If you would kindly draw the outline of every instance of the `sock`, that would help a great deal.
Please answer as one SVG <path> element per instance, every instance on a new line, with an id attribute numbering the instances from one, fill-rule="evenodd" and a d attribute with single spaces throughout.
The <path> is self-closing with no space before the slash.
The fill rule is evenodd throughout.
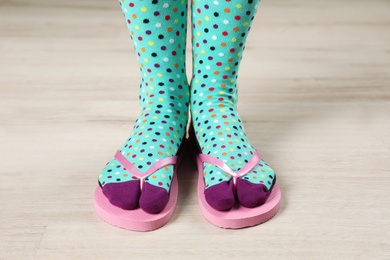
<path id="1" fill-rule="evenodd" d="M 120 0 L 120 5 L 124 14 L 137 57 L 142 76 L 139 95 L 141 112 L 129 137 L 119 150 L 139 171 L 144 172 L 156 162 L 166 157 L 175 156 L 184 137 L 188 118 L 189 89 L 186 77 L 185 70 L 186 24 L 187 3 L 183 0 Z M 140 207 L 145 211 L 151 213 L 157 213 L 164 209 L 169 199 L 169 192 L 173 174 L 173 165 L 167 166 L 158 170 L 146 179 L 141 192 L 140 187 L 140 180 L 127 171 L 114 157 L 107 164 L 100 174 L 99 183 L 105 195 L 113 205 L 126 209 L 133 209 Z"/>
<path id="2" fill-rule="evenodd" d="M 256 151 L 246 137 L 242 121 L 236 110 L 236 105 L 238 96 L 237 85 L 238 70 L 245 46 L 245 42 L 258 6 L 258 0 L 216 0 L 212 1 L 202 0 L 193 0 L 192 13 L 193 55 L 194 59 L 193 74 L 191 85 L 191 111 L 195 133 L 202 151 L 202 153 L 211 155 L 225 162 L 232 170 L 237 171 L 243 167 L 252 157 Z M 274 171 L 263 160 L 247 175 L 238 179 L 236 188 L 238 202 L 243 206 L 252 208 L 263 204 L 269 196 L 275 180 Z M 233 207 L 235 200 L 231 176 L 212 164 L 205 163 L 204 167 L 205 195 L 207 202 L 214 208 L 218 210 L 228 210 Z"/>

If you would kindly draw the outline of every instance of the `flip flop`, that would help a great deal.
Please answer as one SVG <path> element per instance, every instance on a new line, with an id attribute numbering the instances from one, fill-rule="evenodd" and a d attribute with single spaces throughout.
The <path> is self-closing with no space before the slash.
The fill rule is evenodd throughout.
<path id="1" fill-rule="evenodd" d="M 153 165 L 144 173 L 139 172 L 119 151 L 115 154 L 115 157 L 120 164 L 130 173 L 140 179 L 141 189 L 146 178 L 162 167 L 169 165 L 174 165 L 174 172 L 169 194 L 169 200 L 165 208 L 159 214 L 151 214 L 144 211 L 140 208 L 132 210 L 125 210 L 111 204 L 104 194 L 99 186 L 96 187 L 94 195 L 94 202 L 96 214 L 105 221 L 115 226 L 126 229 L 136 231 L 151 231 L 159 228 L 168 223 L 173 214 L 176 207 L 178 196 L 178 185 L 177 174 L 178 166 L 184 154 L 184 145 L 182 145 L 179 150 L 176 156 L 168 157 L 158 161 Z"/>
<path id="2" fill-rule="evenodd" d="M 260 154 L 257 152 L 245 166 L 240 170 L 236 172 L 232 170 L 222 161 L 212 156 L 205 154 L 201 154 L 199 149 L 196 156 L 197 166 L 199 174 L 198 177 L 198 203 L 203 214 L 207 220 L 218 227 L 230 229 L 238 229 L 258 225 L 267 221 L 277 214 L 280 208 L 281 191 L 276 183 L 274 185 L 271 194 L 265 203 L 255 208 L 247 208 L 238 204 L 236 199 L 236 203 L 232 209 L 228 211 L 218 211 L 211 207 L 206 201 L 204 192 L 205 190 L 203 172 L 203 163 L 209 163 L 216 166 L 228 174 L 232 176 L 233 183 L 235 190 L 236 186 L 237 178 L 244 176 L 250 172 L 261 160 Z M 199 147 L 199 146 L 196 142 L 196 146 Z M 191 139 L 194 138 L 192 134 Z"/>

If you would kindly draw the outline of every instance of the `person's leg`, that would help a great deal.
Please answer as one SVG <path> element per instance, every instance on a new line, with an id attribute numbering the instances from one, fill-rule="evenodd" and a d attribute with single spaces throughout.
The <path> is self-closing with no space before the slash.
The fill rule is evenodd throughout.
<path id="1" fill-rule="evenodd" d="M 167 157 L 175 156 L 184 137 L 188 115 L 189 90 L 185 70 L 185 56 L 187 9 L 187 2 L 183 0 L 120 0 L 121 7 L 128 26 L 138 60 L 142 76 L 140 87 L 140 97 L 141 112 L 129 137 L 119 150 L 140 172 L 144 172 L 158 161 Z M 99 183 L 105 195 L 113 205 L 126 209 L 134 209 L 139 206 L 145 211 L 151 213 L 157 213 L 164 209 L 168 201 L 170 186 L 173 174 L 173 165 L 167 166 L 160 169 L 146 179 L 141 193 L 139 179 L 132 175 L 114 158 L 108 162 L 99 177 Z"/>
<path id="2" fill-rule="evenodd" d="M 194 59 L 193 74 L 191 85 L 191 111 L 195 133 L 199 144 L 203 153 L 213 156 L 225 162 L 232 170 L 238 171 L 254 156 L 255 150 L 249 142 L 245 134 L 242 121 L 236 110 L 236 104 L 238 96 L 236 84 L 240 62 L 244 51 L 246 39 L 248 35 L 259 3 L 258 0 L 193 0 L 192 10 L 193 54 Z M 274 171 L 262 160 L 249 174 L 237 180 L 237 197 L 241 205 L 247 207 L 255 207 L 264 203 L 270 194 L 275 180 Z M 231 176 L 225 173 L 219 168 L 205 162 L 204 172 L 205 188 L 205 197 L 210 206 L 218 210 L 228 210 L 234 205 L 235 201 Z"/>

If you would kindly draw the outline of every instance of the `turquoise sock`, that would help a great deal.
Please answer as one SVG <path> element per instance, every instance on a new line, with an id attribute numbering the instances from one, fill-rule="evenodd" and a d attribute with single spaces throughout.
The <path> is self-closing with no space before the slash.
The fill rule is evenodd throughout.
<path id="1" fill-rule="evenodd" d="M 185 54 L 186 38 L 187 6 L 185 1 L 153 0 L 149 1 L 137 0 L 120 0 L 121 7 L 124 14 L 137 57 L 142 76 L 139 95 L 141 108 L 141 112 L 129 137 L 120 149 L 121 154 L 140 171 L 144 172 L 159 160 L 176 155 L 184 137 L 188 115 L 189 90 L 185 72 Z M 100 174 L 99 181 L 104 193 L 113 205 L 126 209 L 133 209 L 139 206 L 144 210 L 150 213 L 156 213 L 162 210 L 166 205 L 173 175 L 173 165 L 166 166 L 158 170 L 146 179 L 144 189 L 141 194 L 139 180 L 125 169 L 114 157 L 107 164 Z"/>
<path id="2" fill-rule="evenodd" d="M 238 97 L 237 88 L 237 80 L 239 67 L 245 47 L 245 43 L 251 27 L 259 2 L 252 0 L 239 1 L 223 0 L 208 1 L 204 0 L 194 0 L 192 8 L 193 22 L 193 55 L 194 59 L 193 74 L 191 85 L 191 111 L 194 128 L 202 153 L 211 155 L 223 161 L 234 171 L 240 170 L 253 156 L 256 151 L 247 139 L 242 121 L 236 109 L 236 105 Z M 248 174 L 237 181 L 237 197 L 242 206 L 253 207 L 263 204 L 268 197 L 275 181 L 274 172 L 263 160 Z M 205 196 L 209 204 L 218 210 L 229 210 L 235 202 L 231 180 L 231 176 L 212 164 L 204 163 Z"/>

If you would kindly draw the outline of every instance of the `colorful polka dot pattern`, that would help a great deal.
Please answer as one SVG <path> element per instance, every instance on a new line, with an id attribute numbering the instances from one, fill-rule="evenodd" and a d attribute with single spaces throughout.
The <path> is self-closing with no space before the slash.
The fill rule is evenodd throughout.
<path id="1" fill-rule="evenodd" d="M 237 171 L 243 167 L 256 152 L 247 139 L 241 119 L 236 110 L 237 94 L 237 78 L 239 66 L 245 46 L 246 39 L 259 2 L 254 0 L 241 1 L 223 0 L 194 0 L 192 4 L 193 28 L 192 27 L 194 65 L 191 86 L 191 110 L 195 132 L 203 153 L 211 155 L 224 161 L 232 170 Z M 262 160 L 248 175 L 242 177 L 254 184 L 263 184 L 270 190 L 275 176 L 274 171 Z M 230 180 L 231 176 L 225 173 L 212 164 L 204 163 L 204 178 L 206 188 Z"/>
<path id="2" fill-rule="evenodd" d="M 156 162 L 166 157 L 175 156 L 185 134 L 185 129 L 188 118 L 189 89 L 185 71 L 186 22 L 187 6 L 184 0 L 177 1 L 157 0 L 146 1 L 140 0 L 120 0 L 121 5 L 136 53 L 142 76 L 140 88 L 140 102 L 142 109 L 130 136 L 120 150 L 123 155 L 140 171 L 144 172 Z M 122 167 L 116 159 L 111 159 L 100 174 L 99 181 L 102 186 L 109 183 L 116 183 L 129 181 L 137 179 Z M 160 169 L 146 179 L 149 184 L 169 190 L 173 174 L 173 166 L 169 165 Z"/>

